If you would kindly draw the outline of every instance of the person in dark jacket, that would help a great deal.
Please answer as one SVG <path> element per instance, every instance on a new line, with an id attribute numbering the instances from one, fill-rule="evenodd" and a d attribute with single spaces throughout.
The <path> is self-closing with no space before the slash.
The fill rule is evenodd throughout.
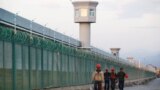
<path id="1" fill-rule="evenodd" d="M 104 74 L 105 85 L 104 86 L 104 90 L 109 90 L 110 77 L 110 72 L 109 74 L 108 70 L 107 68 Z"/>
<path id="2" fill-rule="evenodd" d="M 110 78 L 111 84 L 111 90 L 115 90 L 116 83 L 117 79 L 117 76 L 113 67 L 111 70 Z"/>
<path id="3" fill-rule="evenodd" d="M 123 70 L 123 68 L 120 68 L 120 70 L 117 75 L 118 77 L 119 85 L 118 83 L 119 90 L 123 90 L 124 86 L 124 82 L 125 80 L 126 74 Z"/>

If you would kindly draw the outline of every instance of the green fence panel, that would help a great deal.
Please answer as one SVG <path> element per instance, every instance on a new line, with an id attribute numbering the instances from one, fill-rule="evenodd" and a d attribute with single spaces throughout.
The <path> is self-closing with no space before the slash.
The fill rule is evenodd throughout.
<path id="1" fill-rule="evenodd" d="M 53 87 L 57 87 L 58 83 L 57 84 L 58 80 L 58 54 L 59 53 L 55 52 L 53 54 L 54 59 L 53 62 Z"/>
<path id="2" fill-rule="evenodd" d="M 22 58 L 23 64 L 23 90 L 29 90 L 29 56 L 28 52 L 29 54 L 28 49 L 30 49 L 26 46 L 23 46 L 22 49 L 22 56 L 23 60 Z"/>
<path id="3" fill-rule="evenodd" d="M 12 90 L 13 88 L 13 78 L 12 74 L 13 76 L 12 69 L 12 44 L 8 42 L 4 42 L 4 74 L 5 78 L 3 79 L 5 79 L 4 83 L 4 87 L 5 89 L 3 90 Z"/>
<path id="4" fill-rule="evenodd" d="M 36 62 L 37 66 L 36 64 L 37 68 L 36 66 L 37 70 L 37 77 L 36 75 L 37 79 L 36 84 L 36 88 L 41 89 L 42 89 L 41 85 L 42 77 L 41 79 L 42 75 L 41 77 L 42 70 L 42 67 L 41 62 L 42 64 L 41 59 L 42 59 L 41 56 L 41 49 L 36 49 Z"/>
<path id="5" fill-rule="evenodd" d="M 16 44 L 14 48 L 15 48 L 15 59 L 16 73 L 16 77 L 15 75 L 16 79 L 16 90 L 22 90 L 23 88 L 23 76 L 22 63 L 22 49 L 21 45 Z"/>
<path id="6" fill-rule="evenodd" d="M 36 73 L 37 75 L 36 70 L 37 72 L 36 67 L 36 49 L 32 47 L 30 47 L 30 79 L 31 83 L 30 81 L 31 87 L 32 89 L 36 89 L 36 79 L 37 81 Z"/>
<path id="7" fill-rule="evenodd" d="M 48 54 L 46 50 L 44 50 L 43 53 L 43 76 L 44 82 L 43 80 L 44 84 L 43 82 L 45 88 L 46 87 L 47 87 L 49 79 L 48 81 Z"/>
<path id="8" fill-rule="evenodd" d="M 5 79 L 4 75 L 5 71 L 4 73 L 4 64 L 3 66 L 4 62 L 4 47 L 3 49 L 4 45 L 3 47 L 3 41 L 0 41 L 0 90 L 5 90 L 4 87 L 4 77 Z"/>
<path id="9" fill-rule="evenodd" d="M 53 77 L 52 73 L 53 75 L 52 68 L 52 64 L 53 66 L 52 59 L 52 52 L 49 51 L 48 54 L 48 71 L 49 77 L 48 75 L 49 85 L 47 86 L 52 87 L 53 86 L 52 79 L 53 81 L 52 77 L 53 79 L 52 75 Z"/>

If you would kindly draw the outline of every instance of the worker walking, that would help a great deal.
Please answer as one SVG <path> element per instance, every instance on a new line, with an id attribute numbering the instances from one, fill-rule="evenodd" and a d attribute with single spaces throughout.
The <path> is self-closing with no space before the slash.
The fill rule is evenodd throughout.
<path id="1" fill-rule="evenodd" d="M 94 71 L 92 75 L 92 79 L 94 83 L 94 90 L 102 90 L 102 84 L 104 80 L 104 74 L 102 70 L 101 72 L 101 65 L 99 64 L 96 65 L 96 70 Z"/>
<path id="2" fill-rule="evenodd" d="M 104 86 L 104 90 L 109 90 L 109 89 L 110 83 L 109 85 L 110 81 L 110 72 L 109 74 L 108 70 L 107 68 L 104 74 L 105 85 Z"/>
<path id="3" fill-rule="evenodd" d="M 113 67 L 111 70 L 110 80 L 111 82 L 111 90 L 115 90 L 115 88 L 117 81 L 117 76 Z"/>
<path id="4" fill-rule="evenodd" d="M 117 75 L 118 77 L 119 85 L 118 83 L 119 90 L 123 90 L 124 86 L 125 77 L 126 78 L 128 78 L 128 76 L 123 70 L 123 68 L 120 68 L 120 70 Z"/>

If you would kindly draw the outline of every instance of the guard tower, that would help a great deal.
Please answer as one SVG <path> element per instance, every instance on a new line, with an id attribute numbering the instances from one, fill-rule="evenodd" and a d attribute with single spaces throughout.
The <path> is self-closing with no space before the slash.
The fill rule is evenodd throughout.
<path id="1" fill-rule="evenodd" d="M 119 57 L 119 52 L 120 48 L 110 48 L 111 51 L 114 56 Z"/>
<path id="2" fill-rule="evenodd" d="M 97 1 L 93 1 L 87 0 L 89 1 L 83 0 L 79 1 L 73 1 L 72 3 L 74 7 L 74 21 L 75 23 L 79 23 L 79 36 L 81 43 L 81 48 L 87 49 L 90 48 L 90 23 L 95 23 L 96 21 L 96 7 L 98 4 L 98 2 Z"/>

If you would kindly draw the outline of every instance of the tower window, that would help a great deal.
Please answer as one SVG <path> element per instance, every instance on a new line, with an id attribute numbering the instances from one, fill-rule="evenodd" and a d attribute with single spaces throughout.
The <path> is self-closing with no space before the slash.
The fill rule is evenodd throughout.
<path id="1" fill-rule="evenodd" d="M 90 9 L 90 13 L 89 11 L 90 16 L 95 16 L 95 12 L 94 9 Z"/>
<path id="2" fill-rule="evenodd" d="M 76 9 L 75 12 L 75 16 L 78 17 L 80 16 L 80 12 L 79 9 Z"/>
<path id="3" fill-rule="evenodd" d="M 89 10 L 85 9 L 81 9 L 80 12 L 82 17 L 84 17 L 88 16 L 88 12 L 87 11 Z"/>

